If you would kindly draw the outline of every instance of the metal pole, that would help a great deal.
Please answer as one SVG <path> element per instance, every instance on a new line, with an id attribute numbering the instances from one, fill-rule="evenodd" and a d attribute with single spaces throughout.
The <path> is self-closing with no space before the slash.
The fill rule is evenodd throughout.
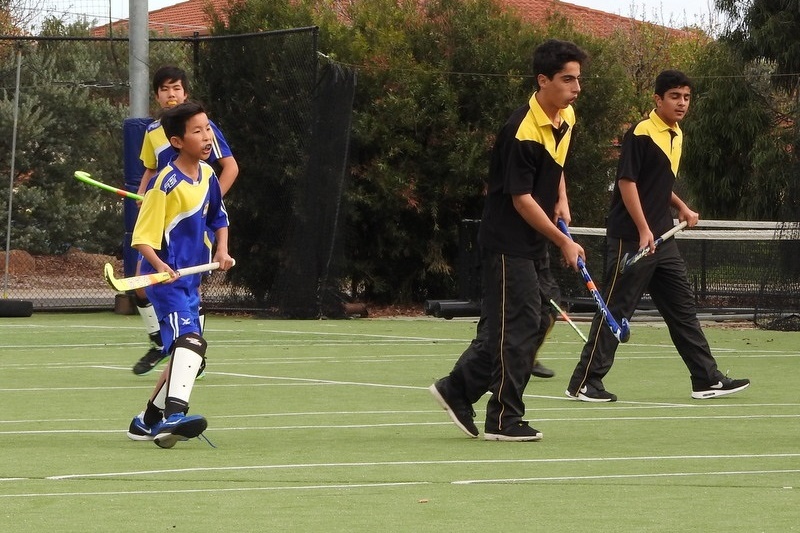
<path id="1" fill-rule="evenodd" d="M 129 48 L 129 68 L 130 90 L 129 118 L 144 118 L 149 116 L 149 35 L 148 12 L 148 2 L 140 0 L 129 0 L 129 31 L 130 35 Z"/>
<path id="2" fill-rule="evenodd" d="M 5 261 L 4 282 L 3 297 L 8 298 L 8 285 L 10 254 L 10 245 L 12 214 L 13 192 L 15 169 L 15 160 L 19 106 L 20 79 L 22 51 L 20 47 L 17 48 L 17 58 L 16 79 L 13 116 L 12 139 L 12 144 L 10 162 L 10 172 L 8 202 L 7 231 L 5 249 Z"/>

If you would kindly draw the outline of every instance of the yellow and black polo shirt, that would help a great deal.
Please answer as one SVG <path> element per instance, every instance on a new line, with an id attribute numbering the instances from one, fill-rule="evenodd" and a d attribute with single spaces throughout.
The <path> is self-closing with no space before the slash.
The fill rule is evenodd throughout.
<path id="1" fill-rule="evenodd" d="M 678 170 L 682 149 L 683 135 L 678 125 L 671 129 L 653 110 L 647 119 L 641 121 L 628 130 L 623 139 L 616 181 L 623 179 L 632 181 L 636 183 L 643 211 L 653 235 L 661 235 L 673 226 L 673 218 L 671 210 L 671 197 Z M 615 183 L 608 219 L 607 236 L 614 238 L 639 241 L 639 233 L 621 198 L 619 188 Z"/>
<path id="2" fill-rule="evenodd" d="M 480 245 L 491 251 L 520 257 L 539 258 L 546 254 L 548 241 L 524 220 L 513 207 L 512 195 L 531 194 L 546 213 L 552 218 L 558 195 L 558 188 L 567 156 L 575 120 L 575 113 L 571 106 L 559 111 L 562 121 L 561 128 L 556 130 L 536 100 L 535 92 L 527 104 L 514 111 L 498 134 L 492 151 L 487 192 L 480 228 L 479 239 Z"/>

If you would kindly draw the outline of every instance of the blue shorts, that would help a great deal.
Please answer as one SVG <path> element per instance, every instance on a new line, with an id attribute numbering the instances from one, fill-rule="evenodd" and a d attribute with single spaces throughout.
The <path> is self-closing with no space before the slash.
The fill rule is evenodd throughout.
<path id="1" fill-rule="evenodd" d="M 183 276 L 172 283 L 153 285 L 145 288 L 146 295 L 151 302 L 158 318 L 163 346 L 163 353 L 168 354 L 175 340 L 181 336 L 191 333 L 201 334 L 199 315 L 200 299 L 199 290 L 200 273 L 187 276 Z"/>

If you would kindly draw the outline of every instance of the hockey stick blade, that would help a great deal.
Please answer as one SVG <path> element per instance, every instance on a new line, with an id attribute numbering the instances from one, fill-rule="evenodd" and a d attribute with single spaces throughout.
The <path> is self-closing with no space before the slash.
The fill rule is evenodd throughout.
<path id="1" fill-rule="evenodd" d="M 650 247 L 648 246 L 638 251 L 631 257 L 629 252 L 622 256 L 618 270 L 621 275 L 623 273 L 650 252 Z M 686 221 L 682 221 L 655 240 L 654 245 L 657 247 L 665 241 L 673 236 L 678 232 L 682 230 L 686 227 L 687 223 Z"/>
<path id="2" fill-rule="evenodd" d="M 74 171 L 74 177 L 80 181 L 118 195 L 125 198 L 128 198 L 139 201 L 143 200 L 142 196 L 138 194 L 114 187 L 93 179 L 89 173 L 84 171 Z"/>
<path id="3" fill-rule="evenodd" d="M 119 292 L 124 292 L 142 288 L 164 282 L 170 279 L 169 273 L 165 272 L 154 273 L 124 278 L 115 278 L 113 266 L 107 262 L 104 267 L 104 277 L 107 283 L 115 290 Z M 178 269 L 176 272 L 179 276 L 188 275 L 206 272 L 218 269 L 220 265 L 216 262 Z"/>
<path id="4" fill-rule="evenodd" d="M 608 308 L 599 291 L 596 287 L 588 271 L 582 258 L 578 255 L 577 262 L 578 268 L 583 278 L 587 288 L 590 292 L 596 304 L 598 311 L 602 314 L 609 329 L 614 336 L 619 342 L 624 343 L 628 341 L 630 337 L 630 329 L 628 320 L 623 317 L 619 323 L 616 321 Z M 558 229 L 572 240 L 572 237 L 565 222 L 559 219 L 557 223 Z"/>

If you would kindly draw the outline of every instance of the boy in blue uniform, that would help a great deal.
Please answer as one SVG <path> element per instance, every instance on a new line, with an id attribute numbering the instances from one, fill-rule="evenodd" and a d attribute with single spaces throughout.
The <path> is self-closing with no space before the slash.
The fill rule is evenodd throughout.
<path id="1" fill-rule="evenodd" d="M 645 291 L 649 292 L 668 328 L 673 342 L 689 371 L 694 399 L 708 399 L 738 392 L 750 386 L 749 379 L 730 379 L 719 370 L 697 317 L 693 291 L 687 279 L 686 268 L 674 239 L 662 243 L 656 249 L 654 240 L 673 226 L 672 210 L 676 210 L 679 221 L 686 221 L 689 229 L 697 224 L 699 217 L 672 189 L 677 177 L 682 148 L 683 136 L 679 124 L 688 110 L 691 99 L 691 82 L 684 73 L 673 70 L 660 72 L 655 81 L 655 108 L 648 117 L 631 127 L 624 135 L 616 181 L 607 222 L 606 255 L 608 259 L 604 298 L 613 317 L 631 317 Z M 603 381 L 613 364 L 618 341 L 603 324 L 603 316 L 598 313 L 594 317 L 588 341 L 583 349 L 566 391 L 568 398 L 589 402 L 614 402 L 617 396 L 606 390 Z M 646 246 L 652 251 L 621 277 L 617 266 L 625 253 L 634 253 Z"/>
<path id="2" fill-rule="evenodd" d="M 154 440 L 159 447 L 170 448 L 178 441 L 196 437 L 208 426 L 205 418 L 199 415 L 186 415 L 195 378 L 205 363 L 206 342 L 203 338 L 199 315 L 199 296 L 200 274 L 181 276 L 176 275 L 177 269 L 208 262 L 207 229 L 214 233 L 216 244 L 213 260 L 220 263 L 220 270 L 226 270 L 235 264 L 228 252 L 228 218 L 222 200 L 222 190 L 213 169 L 205 163 L 212 149 L 214 134 L 206 113 L 199 104 L 189 102 L 165 110 L 161 122 L 164 132 L 178 156 L 164 167 L 150 183 L 144 197 L 131 242 L 144 259 L 141 264 L 141 273 L 168 272 L 171 276 L 170 281 L 145 288 L 146 294 L 151 301 L 158 319 L 165 353 L 171 356 L 166 371 L 166 381 L 159 381 L 144 411 L 133 419 L 127 436 L 134 440 Z"/>
<path id="3" fill-rule="evenodd" d="M 154 176 L 177 155 L 166 136 L 159 120 L 155 120 L 148 125 L 144 136 L 140 157 L 145 169 L 138 191 L 139 195 L 144 195 L 149 183 Z M 137 309 L 144 322 L 151 346 L 147 353 L 134 365 L 133 372 L 137 375 L 145 375 L 154 369 L 166 357 L 160 335 L 158 321 L 154 311 L 143 290 L 138 290 L 135 295 Z M 154 73 L 152 84 L 155 98 L 162 110 L 184 103 L 188 97 L 189 83 L 185 71 L 175 66 L 163 66 Z M 219 181 L 223 196 L 232 186 L 238 175 L 238 165 L 222 133 L 216 125 L 210 121 L 213 132 L 212 148 L 206 161 L 217 164 L 220 168 Z"/>

